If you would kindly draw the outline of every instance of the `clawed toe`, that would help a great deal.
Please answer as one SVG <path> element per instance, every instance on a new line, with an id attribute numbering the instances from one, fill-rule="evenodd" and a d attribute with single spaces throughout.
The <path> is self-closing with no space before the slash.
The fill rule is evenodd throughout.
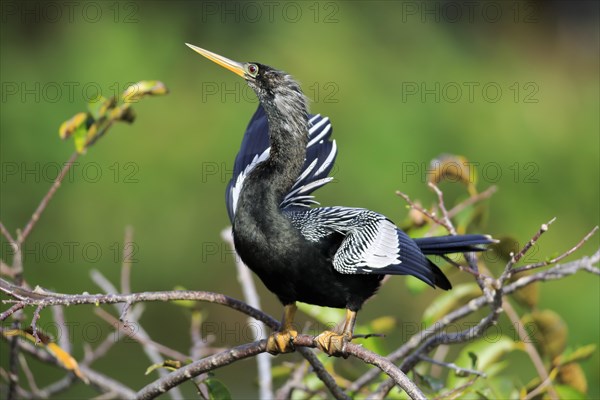
<path id="1" fill-rule="evenodd" d="M 275 332 L 270 335 L 267 340 L 267 352 L 274 355 L 282 353 L 289 353 L 295 351 L 294 343 L 293 343 L 295 339 L 298 334 L 297 331 L 291 329 L 286 331 L 280 332 Z"/>
<path id="2" fill-rule="evenodd" d="M 346 344 L 351 341 L 352 338 L 350 334 L 346 333 L 342 333 L 342 334 L 330 331 L 325 331 L 314 338 L 315 343 L 317 347 L 326 353 L 331 356 L 341 356 L 347 359 L 348 355 L 345 350 Z"/>

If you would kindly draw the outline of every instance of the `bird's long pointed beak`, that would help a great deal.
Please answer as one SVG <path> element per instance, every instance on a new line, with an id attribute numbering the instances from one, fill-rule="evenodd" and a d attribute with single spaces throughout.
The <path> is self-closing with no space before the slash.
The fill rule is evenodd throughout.
<path id="1" fill-rule="evenodd" d="M 244 64 L 234 61 L 222 56 L 191 44 L 185 43 L 188 47 L 212 61 L 225 68 L 246 79 L 245 73 Z"/>

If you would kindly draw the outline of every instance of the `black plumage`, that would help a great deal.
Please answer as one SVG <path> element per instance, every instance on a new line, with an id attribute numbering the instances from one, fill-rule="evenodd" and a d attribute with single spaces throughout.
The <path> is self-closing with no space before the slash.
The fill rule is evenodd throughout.
<path id="1" fill-rule="evenodd" d="M 337 149 L 331 137 L 331 124 L 327 118 L 309 115 L 306 100 L 297 82 L 286 73 L 258 63 L 238 63 L 189 44 L 192 49 L 243 77 L 258 96 L 260 104 L 248 126 L 235 162 L 233 176 L 226 190 L 227 210 L 232 223 L 235 247 L 245 264 L 256 273 L 269 290 L 286 306 L 282 328 L 268 339 L 268 350 L 273 353 L 291 351 L 296 332 L 292 324 L 296 301 L 323 306 L 348 309 L 343 332 L 324 332 L 315 339 L 319 347 L 330 354 L 343 353 L 343 343 L 351 339 L 356 313 L 365 301 L 375 293 L 385 275 L 411 275 L 434 287 L 450 289 L 451 285 L 440 269 L 425 256 L 484 250 L 481 246 L 492 242 L 491 237 L 483 235 L 466 235 L 411 239 L 385 216 L 366 209 L 342 207 L 311 207 L 315 202 L 311 193 L 331 180 L 328 176 L 334 163 Z"/>

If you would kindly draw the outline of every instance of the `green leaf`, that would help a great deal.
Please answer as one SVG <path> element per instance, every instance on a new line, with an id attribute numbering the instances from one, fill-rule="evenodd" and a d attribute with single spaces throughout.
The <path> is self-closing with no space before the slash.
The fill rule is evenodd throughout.
<path id="1" fill-rule="evenodd" d="M 188 308 L 196 308 L 198 304 L 197 302 L 190 300 L 175 300 L 170 303 L 175 304 L 181 307 Z M 174 290 L 179 291 L 183 291 L 187 290 L 186 288 L 180 285 L 174 286 Z"/>
<path id="2" fill-rule="evenodd" d="M 574 351 L 567 351 L 560 356 L 555 360 L 556 364 L 560 365 L 564 365 L 569 363 L 582 361 L 592 356 L 596 350 L 596 346 L 597 345 L 593 344 L 588 345 L 576 348 Z"/>
<path id="3" fill-rule="evenodd" d="M 81 112 L 76 114 L 68 120 L 64 121 L 59 128 L 59 135 L 62 140 L 67 139 L 78 129 L 82 127 L 85 129 L 87 125 L 89 115 L 85 112 Z"/>
<path id="4" fill-rule="evenodd" d="M 204 381 L 208 389 L 209 393 L 209 400 L 231 400 L 231 395 L 228 389 L 221 381 L 214 378 L 210 378 Z"/>
<path id="5" fill-rule="evenodd" d="M 498 360 L 504 355 L 518 348 L 515 342 L 511 339 L 505 336 L 493 337 L 485 337 L 467 345 L 462 350 L 454 362 L 457 365 L 463 368 L 471 368 L 473 361 L 472 356 L 468 353 L 474 353 L 477 357 L 477 369 L 486 373 L 489 377 L 499 372 L 504 365 L 499 365 Z M 454 374 L 449 374 L 446 387 L 457 387 L 466 383 L 471 377 L 464 378 L 458 377 Z"/>
<path id="6" fill-rule="evenodd" d="M 431 390 L 433 392 L 437 392 L 443 389 L 444 388 L 444 384 L 441 380 L 428 375 L 422 375 L 415 372 L 415 373 L 422 382 L 424 386 Z"/>
<path id="7" fill-rule="evenodd" d="M 584 400 L 588 398 L 585 394 L 578 391 L 570 386 L 557 384 L 553 386 L 556 391 L 560 399 L 579 400 Z"/>
<path id="8" fill-rule="evenodd" d="M 373 320 L 369 323 L 369 328 L 375 333 L 379 333 L 383 334 L 388 333 L 392 331 L 396 325 L 397 321 L 395 317 L 389 316 L 383 316 L 377 318 Z"/>
<path id="9" fill-rule="evenodd" d="M 476 283 L 467 283 L 465 284 L 460 284 L 453 288 L 453 290 L 446 292 L 437 297 L 425 311 L 423 317 L 424 324 L 428 327 L 449 312 L 465 304 L 472 299 L 477 297 L 481 294 L 481 290 Z"/>
<path id="10" fill-rule="evenodd" d="M 149 374 L 155 370 L 161 368 L 165 368 L 172 371 L 176 370 L 182 367 L 183 365 L 180 361 L 170 360 L 166 360 L 162 363 L 159 363 L 153 364 L 146 369 L 145 375 Z"/>
<path id="11" fill-rule="evenodd" d="M 135 102 L 147 95 L 163 95 L 168 93 L 168 89 L 163 82 L 155 80 L 150 80 L 148 81 L 140 81 L 136 83 L 131 85 L 123 92 L 122 96 L 123 102 L 128 103 Z"/>
<path id="12" fill-rule="evenodd" d="M 431 287 L 419 279 L 409 276 L 405 279 L 406 288 L 407 287 L 412 294 L 417 294 L 421 293 L 427 289 Z"/>
<path id="13" fill-rule="evenodd" d="M 456 230 L 460 234 L 466 233 L 468 227 L 471 226 L 476 217 L 478 217 L 482 210 L 482 208 L 471 205 L 471 206 L 466 207 L 454 217 Z"/>
<path id="14" fill-rule="evenodd" d="M 87 142 L 88 130 L 85 125 L 81 125 L 73 132 L 73 136 L 75 147 L 77 152 L 81 154 L 85 152 Z M 89 129 L 95 129 L 93 124 Z"/>
<path id="15" fill-rule="evenodd" d="M 535 311 L 522 317 L 522 324 L 526 327 L 528 334 L 536 348 L 544 355 L 548 356 L 553 359 L 561 354 L 565 350 L 567 341 L 568 331 L 566 323 L 559 314 L 551 310 L 542 310 L 540 311 Z"/>
<path id="16" fill-rule="evenodd" d="M 471 368 L 474 369 L 476 368 L 478 358 L 476 354 L 472 352 L 467 352 L 468 355 L 471 360 Z"/>
<path id="17" fill-rule="evenodd" d="M 95 120 L 99 120 L 105 114 L 108 107 L 111 101 L 106 99 L 102 96 L 100 96 L 91 100 L 87 105 L 88 110 Z"/>

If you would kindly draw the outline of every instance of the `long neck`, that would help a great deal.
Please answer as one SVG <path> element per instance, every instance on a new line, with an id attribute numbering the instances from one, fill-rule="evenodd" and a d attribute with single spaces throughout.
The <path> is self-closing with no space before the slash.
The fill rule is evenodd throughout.
<path id="1" fill-rule="evenodd" d="M 308 140 L 308 112 L 305 99 L 300 89 L 278 88 L 272 96 L 259 98 L 267 116 L 269 128 L 270 146 L 271 148 L 269 158 L 255 167 L 246 178 L 240 197 L 236 218 L 240 217 L 247 221 L 252 220 L 259 222 L 264 219 L 265 213 L 272 216 L 266 219 L 275 218 L 280 213 L 279 206 L 284 197 L 289 191 L 301 173 L 306 155 L 306 147 Z"/>
<path id="2" fill-rule="evenodd" d="M 308 139 L 308 113 L 303 102 L 294 107 L 282 108 L 274 104 L 265 106 L 269 125 L 269 132 L 271 148 L 270 155 L 265 164 L 266 169 L 270 172 L 270 188 L 279 196 L 285 196 L 300 174 L 306 157 L 306 146 Z"/>

